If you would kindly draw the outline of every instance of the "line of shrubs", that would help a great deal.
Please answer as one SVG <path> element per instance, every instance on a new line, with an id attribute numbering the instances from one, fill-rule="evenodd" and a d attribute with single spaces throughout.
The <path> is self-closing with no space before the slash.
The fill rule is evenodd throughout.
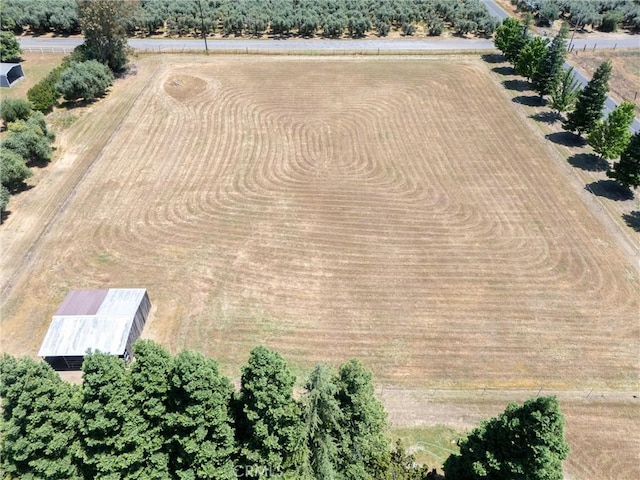
<path id="1" fill-rule="evenodd" d="M 63 59 L 62 63 L 27 92 L 28 100 L 4 98 L 0 104 L 0 116 L 8 133 L 0 145 L 0 222 L 1 222 L 11 194 L 24 190 L 26 180 L 34 175 L 30 167 L 46 165 L 51 159 L 53 149 L 52 144 L 55 139 L 54 133 L 48 129 L 44 114 L 50 112 L 62 97 L 68 102 L 91 101 L 103 95 L 112 83 L 114 78 L 108 67 L 95 60 L 84 60 L 75 53 Z"/>

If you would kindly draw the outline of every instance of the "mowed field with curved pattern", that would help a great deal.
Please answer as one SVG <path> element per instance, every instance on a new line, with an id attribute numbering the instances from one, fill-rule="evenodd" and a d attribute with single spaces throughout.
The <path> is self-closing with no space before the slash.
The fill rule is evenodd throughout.
<path id="1" fill-rule="evenodd" d="M 510 389 L 556 392 L 565 402 L 572 453 L 567 468 L 573 478 L 638 478 L 638 355 L 640 344 L 638 269 L 584 204 L 545 142 L 518 111 L 482 61 L 472 56 L 417 58 L 208 57 L 167 55 L 138 58 L 138 73 L 118 82 L 110 96 L 97 104 L 61 138 L 61 157 L 46 176 L 0 230 L 3 252 L 2 351 L 35 356 L 53 313 L 69 288 L 147 287 L 155 309 L 143 333 L 174 350 L 192 348 L 217 358 L 226 373 L 236 378 L 252 347 L 261 343 L 280 351 L 299 373 L 320 361 L 336 363 L 358 356 L 374 371 L 377 384 L 397 393 L 384 397 L 394 409 L 421 390 L 459 392 L 450 399 L 457 408 L 429 421 L 467 427 L 487 413 L 499 413 Z M 464 417 L 465 394 L 473 404 L 483 389 L 502 393 Z M 596 401 L 584 396 L 591 388 L 607 393 Z M 402 413 L 391 415 L 395 423 L 403 423 Z"/>

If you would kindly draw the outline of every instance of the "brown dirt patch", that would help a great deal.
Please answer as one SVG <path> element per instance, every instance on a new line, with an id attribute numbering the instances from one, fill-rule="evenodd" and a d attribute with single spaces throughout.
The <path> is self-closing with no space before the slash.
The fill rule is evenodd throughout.
<path id="1" fill-rule="evenodd" d="M 181 75 L 173 77 L 166 80 L 164 86 L 164 90 L 175 99 L 182 101 L 192 98 L 201 94 L 206 88 L 207 84 L 205 80 L 195 77 L 187 75 Z"/>
<path id="2" fill-rule="evenodd" d="M 638 273 L 600 221 L 589 210 L 550 152 L 547 144 L 505 94 L 484 62 L 472 57 L 349 59 L 344 58 L 155 56 L 139 59 L 138 74 L 117 83 L 113 93 L 64 133 L 65 150 L 50 172 L 1 230 L 3 352 L 35 355 L 55 308 L 70 288 L 147 287 L 155 309 L 143 335 L 175 349 L 194 348 L 219 359 L 225 372 L 236 378 L 252 347 L 263 343 L 281 352 L 301 372 L 319 361 L 338 362 L 357 355 L 374 370 L 378 383 L 402 390 L 431 388 L 460 390 L 460 415 L 467 416 L 473 395 L 487 387 L 503 391 L 515 388 L 562 392 L 591 387 L 626 392 L 638 389 Z M 197 81 L 197 101 L 167 92 L 167 83 L 187 72 Z M 585 462 L 600 446 L 585 443 L 576 457 Z M 590 463 L 602 478 L 621 478 L 619 474 Z M 633 459 L 632 445 L 620 445 L 619 457 Z M 612 417 L 628 414 L 614 405 L 605 405 Z M 612 429 L 602 443 L 621 433 Z"/>

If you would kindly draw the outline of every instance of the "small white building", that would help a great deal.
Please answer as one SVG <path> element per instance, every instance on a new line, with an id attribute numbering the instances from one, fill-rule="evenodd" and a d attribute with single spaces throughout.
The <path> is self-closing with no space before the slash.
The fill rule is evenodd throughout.
<path id="1" fill-rule="evenodd" d="M 132 345 L 140 336 L 148 316 L 151 306 L 146 289 L 110 289 L 106 290 L 76 290 L 69 292 L 52 318 L 51 323 L 38 354 L 56 370 L 80 370 L 85 354 L 90 351 L 98 351 L 121 357 L 128 361 L 132 358 Z"/>

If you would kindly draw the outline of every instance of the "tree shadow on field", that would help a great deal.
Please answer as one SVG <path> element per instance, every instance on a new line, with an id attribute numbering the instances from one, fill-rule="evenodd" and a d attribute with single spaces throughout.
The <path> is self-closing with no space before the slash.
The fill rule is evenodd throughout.
<path id="1" fill-rule="evenodd" d="M 569 147 L 575 147 L 584 146 L 587 142 L 581 137 L 571 132 L 562 131 L 564 132 L 558 132 L 547 134 L 545 137 L 549 140 L 557 144 Z"/>
<path id="2" fill-rule="evenodd" d="M 529 84 L 526 80 L 518 79 L 514 79 L 512 80 L 506 80 L 502 82 L 503 85 L 506 89 L 520 92 L 529 91 Z"/>
<path id="3" fill-rule="evenodd" d="M 560 118 L 555 112 L 549 111 L 541 112 L 528 116 L 531 118 L 539 122 L 545 123 L 552 124 L 556 123 Z"/>
<path id="4" fill-rule="evenodd" d="M 594 172 L 598 172 L 607 171 L 609 168 L 609 162 L 595 155 L 587 153 L 580 153 L 572 156 L 567 159 L 568 163 L 577 168 L 587 171 Z"/>
<path id="5" fill-rule="evenodd" d="M 10 211 L 12 210 L 2 210 L 4 211 L 0 211 L 0 225 L 1 225 L 8 219 L 12 212 Z"/>
<path id="6" fill-rule="evenodd" d="M 492 64 L 503 63 L 506 61 L 505 57 L 501 54 L 483 54 L 481 57 L 484 62 Z"/>
<path id="7" fill-rule="evenodd" d="M 585 184 L 585 189 L 597 196 L 599 196 L 616 201 L 624 201 L 633 199 L 634 195 L 630 189 L 622 186 L 613 180 L 599 180 L 586 185 Z"/>
<path id="8" fill-rule="evenodd" d="M 507 66 L 503 66 L 501 67 L 495 67 L 491 69 L 494 72 L 500 75 L 504 76 L 508 76 L 515 75 L 515 71 L 513 67 Z"/>
<path id="9" fill-rule="evenodd" d="M 512 101 L 519 104 L 532 107 L 540 106 L 544 105 L 544 100 L 541 100 L 539 96 L 536 95 L 532 96 L 521 95 L 513 98 Z"/>
<path id="10" fill-rule="evenodd" d="M 623 214 L 622 217 L 626 224 L 633 229 L 638 232 L 640 232 L 640 211 L 631 211 L 631 212 Z"/>

